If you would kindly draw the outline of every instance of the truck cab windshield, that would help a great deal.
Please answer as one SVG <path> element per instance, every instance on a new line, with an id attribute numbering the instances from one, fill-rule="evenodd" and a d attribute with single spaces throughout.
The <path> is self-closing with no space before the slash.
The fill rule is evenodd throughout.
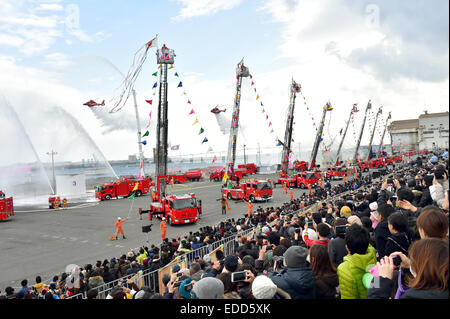
<path id="1" fill-rule="evenodd" d="M 264 183 L 258 183 L 257 185 L 257 189 L 260 190 L 270 189 L 272 188 L 271 184 L 267 182 L 262 182 Z"/>
<path id="2" fill-rule="evenodd" d="M 180 199 L 174 200 L 174 209 L 184 209 L 197 207 L 196 199 L 194 198 L 188 198 L 184 199 Z"/>

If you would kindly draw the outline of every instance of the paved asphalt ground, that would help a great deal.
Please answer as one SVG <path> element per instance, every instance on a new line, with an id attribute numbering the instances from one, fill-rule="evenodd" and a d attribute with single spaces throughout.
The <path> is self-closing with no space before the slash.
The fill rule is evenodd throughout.
<path id="1" fill-rule="evenodd" d="M 152 230 L 149 234 L 149 240 L 147 244 L 147 235 L 142 232 L 142 226 L 149 224 L 148 215 L 143 215 L 140 221 L 138 214 L 138 207 L 145 209 L 150 205 L 151 196 L 147 195 L 132 200 L 122 199 L 74 205 L 71 209 L 54 211 L 45 209 L 33 210 L 17 207 L 15 216 L 0 224 L 0 290 L 8 286 L 20 287 L 20 281 L 25 278 L 34 285 L 36 276 L 40 275 L 44 281 L 48 281 L 56 274 L 61 274 L 70 263 L 82 266 L 88 263 L 94 264 L 96 261 L 118 257 L 132 249 L 148 244 L 157 244 L 161 242 L 159 220 L 154 218 Z M 168 192 L 179 194 L 194 192 L 202 200 L 203 214 L 200 220 L 194 224 L 168 226 L 167 236 L 170 240 L 177 236 L 183 236 L 204 226 L 217 224 L 221 221 L 231 218 L 240 218 L 247 213 L 247 205 L 242 201 L 229 201 L 230 208 L 226 216 L 222 215 L 219 200 L 221 183 L 217 182 L 202 181 L 176 185 Z M 282 186 L 278 185 L 273 192 L 273 199 L 268 202 L 255 203 L 254 210 L 259 207 L 276 207 L 289 200 L 289 193 L 284 195 Z M 132 202 L 133 204 L 130 216 L 123 226 L 126 238 L 111 242 L 109 238 L 115 234 L 114 224 L 118 216 L 123 218 L 128 215 Z M 250 178 L 276 178 L 272 175 L 254 175 Z M 294 189 L 294 198 L 300 195 L 304 190 Z"/>

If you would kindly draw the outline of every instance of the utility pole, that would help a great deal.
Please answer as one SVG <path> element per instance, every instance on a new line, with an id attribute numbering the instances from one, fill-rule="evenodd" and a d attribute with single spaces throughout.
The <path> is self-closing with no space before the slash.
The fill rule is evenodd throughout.
<path id="1" fill-rule="evenodd" d="M 376 116 L 374 127 L 370 137 L 370 139 L 368 147 L 368 155 L 367 160 L 370 160 L 372 156 L 372 152 L 371 147 L 372 149 L 372 144 L 376 129 L 378 119 L 379 115 L 383 114 L 382 113 L 382 110 L 383 106 L 381 106 L 378 110 Z"/>
<path id="2" fill-rule="evenodd" d="M 364 130 L 366 120 L 368 112 L 371 108 L 372 107 L 371 102 L 371 100 L 369 100 L 365 111 L 365 115 L 363 121 L 359 137 L 356 147 L 353 162 L 355 163 L 357 162 L 357 158 L 360 145 L 362 137 Z"/>
<path id="3" fill-rule="evenodd" d="M 290 90 L 290 101 L 287 113 L 286 122 L 285 138 L 284 141 L 281 161 L 282 165 L 282 170 L 287 172 L 289 165 L 289 157 L 291 150 L 293 123 L 295 105 L 296 93 L 301 90 L 301 86 L 292 79 Z"/>
<path id="4" fill-rule="evenodd" d="M 244 58 L 238 64 L 236 70 L 236 90 L 235 101 L 232 114 L 230 131 L 229 142 L 227 153 L 226 166 L 226 173 L 233 173 L 236 156 L 237 137 L 238 133 L 239 125 L 239 117 L 241 94 L 242 78 L 249 77 L 249 69 L 244 66 Z"/>
<path id="5" fill-rule="evenodd" d="M 47 152 L 47 155 L 51 155 L 52 159 L 52 164 L 53 180 L 53 195 L 57 194 L 56 193 L 56 180 L 55 176 L 54 159 L 54 155 L 57 155 L 58 153 L 52 150 L 50 151 L 52 152 Z"/>
<path id="6" fill-rule="evenodd" d="M 382 156 L 383 152 L 384 142 L 384 138 L 388 125 L 388 123 L 391 118 L 391 112 L 389 112 L 383 132 L 380 143 L 379 152 L 379 157 Z"/>
<path id="7" fill-rule="evenodd" d="M 331 111 L 333 109 L 330 103 L 331 102 L 327 102 L 325 106 L 323 108 L 323 114 L 321 122 L 317 133 L 315 142 L 312 150 L 310 164 L 310 170 L 313 170 L 316 165 L 316 159 L 320 144 L 322 140 L 322 135 L 327 111 Z"/>
<path id="8" fill-rule="evenodd" d="M 345 130 L 343 134 L 342 139 L 338 148 L 336 156 L 336 164 L 334 165 L 339 165 L 340 161 L 339 160 L 340 153 L 346 136 L 349 125 L 352 119 L 353 114 L 357 112 L 358 112 L 357 105 L 357 103 L 354 103 L 352 107 L 349 118 L 347 122 Z"/>
<path id="9" fill-rule="evenodd" d="M 246 146 L 244 143 L 243 147 L 244 155 L 244 164 L 247 164 L 246 157 L 245 148 L 246 150 Z"/>
<path id="10" fill-rule="evenodd" d="M 164 43 L 162 48 L 157 50 L 157 63 L 161 65 L 160 78 L 158 114 L 156 149 L 156 169 L 155 167 L 156 182 L 159 183 L 159 194 L 160 198 L 165 197 L 166 185 L 166 178 L 158 180 L 158 176 L 166 176 L 167 172 L 168 148 L 168 102 L 167 93 L 168 89 L 167 76 L 168 64 L 173 64 L 175 55 L 174 50 L 167 48 Z"/>

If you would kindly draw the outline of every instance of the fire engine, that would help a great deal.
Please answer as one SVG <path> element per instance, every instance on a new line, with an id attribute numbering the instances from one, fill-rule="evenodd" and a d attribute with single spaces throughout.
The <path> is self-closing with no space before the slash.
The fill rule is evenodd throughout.
<path id="1" fill-rule="evenodd" d="M 248 175 L 247 170 L 248 169 L 243 168 L 242 169 L 238 169 L 234 170 L 234 171 L 230 178 L 233 181 L 237 181 L 237 179 L 241 180 L 244 177 Z M 212 180 L 216 181 L 222 181 L 224 175 L 224 171 L 222 170 L 216 170 L 211 173 L 209 178 L 211 182 Z"/>
<path id="2" fill-rule="evenodd" d="M 138 182 L 138 188 L 135 193 L 137 197 L 147 193 L 150 191 L 150 187 L 155 186 L 150 177 L 139 180 L 132 176 L 122 177 L 122 180 L 118 180 L 117 182 L 113 183 L 100 184 L 96 186 L 95 191 L 95 197 L 101 200 L 109 200 L 112 198 L 127 197 L 131 195 L 134 187 Z"/>
<path id="3" fill-rule="evenodd" d="M 181 173 L 171 173 L 167 174 L 167 184 L 169 184 L 173 181 L 174 184 L 179 184 L 184 183 L 188 180 L 187 179 L 184 173 L 179 172 Z"/>
<path id="4" fill-rule="evenodd" d="M 401 155 L 392 155 L 394 156 L 389 156 L 385 157 L 385 161 L 386 165 L 393 163 L 398 163 L 403 161 L 403 159 Z"/>
<path id="5" fill-rule="evenodd" d="M 309 166 L 308 162 L 303 161 L 299 161 L 297 160 L 293 162 L 294 169 L 297 171 L 304 171 L 308 170 L 308 166 Z"/>
<path id="6" fill-rule="evenodd" d="M 253 181 L 248 181 L 232 188 L 222 188 L 222 195 L 224 195 L 229 199 L 244 199 L 248 200 L 252 202 L 259 201 L 268 201 L 272 198 L 273 192 L 273 188 L 272 183 L 268 180 L 255 180 Z"/>
<path id="7" fill-rule="evenodd" d="M 316 174 L 315 172 L 300 172 L 294 175 L 296 179 L 296 187 L 303 189 L 307 188 L 310 184 L 313 187 L 317 185 L 319 179 Z"/>
<path id="8" fill-rule="evenodd" d="M 204 178 L 202 176 L 202 171 L 199 169 L 190 169 L 184 174 L 187 180 L 192 181 L 199 181 Z"/>
<path id="9" fill-rule="evenodd" d="M 13 197 L 6 198 L 4 193 L 0 190 L 0 222 L 1 220 L 5 220 L 9 217 L 14 215 L 13 198 Z"/>
<path id="10" fill-rule="evenodd" d="M 153 215 L 161 217 L 165 217 L 169 224 L 170 225 L 179 224 L 194 223 L 198 221 L 202 212 L 202 207 L 201 200 L 198 201 L 194 193 L 185 194 L 185 195 L 174 195 L 174 194 L 161 198 L 158 195 L 152 196 L 152 200 L 149 210 L 145 210 L 139 209 L 139 215 L 147 213 L 149 214 L 149 220 L 151 220 Z M 159 194 L 160 192 L 159 186 L 161 179 L 167 179 L 167 176 L 158 176 L 157 190 L 155 194 Z"/>
<path id="11" fill-rule="evenodd" d="M 365 172 L 369 171 L 369 169 L 373 168 L 373 163 L 370 161 L 360 161 L 355 165 L 358 166 L 361 171 Z"/>
<path id="12" fill-rule="evenodd" d="M 55 208 L 56 204 L 57 201 L 58 203 L 58 207 L 62 207 L 62 203 L 60 197 L 61 196 L 50 196 L 48 200 L 49 208 L 50 209 Z"/>
<path id="13" fill-rule="evenodd" d="M 382 158 L 377 158 L 370 160 L 370 161 L 372 165 L 372 169 L 373 167 L 377 168 L 384 167 L 385 165 L 384 159 Z"/>
<path id="14" fill-rule="evenodd" d="M 345 176 L 345 170 L 340 167 L 334 166 L 328 166 L 326 172 L 326 178 L 331 180 L 335 179 L 342 178 Z"/>
<path id="15" fill-rule="evenodd" d="M 241 169 L 246 169 L 247 174 L 256 174 L 258 170 L 257 166 L 253 163 L 248 163 L 250 164 L 242 164 L 238 165 L 238 168 Z"/>

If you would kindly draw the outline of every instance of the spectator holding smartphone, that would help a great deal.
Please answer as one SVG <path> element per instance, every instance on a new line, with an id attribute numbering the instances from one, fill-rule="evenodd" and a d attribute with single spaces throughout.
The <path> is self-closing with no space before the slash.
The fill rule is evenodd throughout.
<path id="1" fill-rule="evenodd" d="M 369 299 L 386 299 L 390 296 L 394 282 L 392 281 L 394 268 L 393 260 L 393 256 L 397 255 L 402 259 L 400 264 L 402 276 L 409 275 L 413 277 L 407 284 L 406 291 L 398 298 L 403 299 L 449 299 L 448 282 L 449 268 L 449 242 L 438 239 L 430 238 L 416 241 L 411 246 L 409 252 L 409 258 L 400 252 L 396 252 L 384 258 L 377 263 L 380 276 L 378 285 L 371 285 L 367 297 Z"/>
<path id="2" fill-rule="evenodd" d="M 327 248 L 330 258 L 335 267 L 338 267 L 343 261 L 344 256 L 348 254 L 347 250 L 345 246 L 345 233 L 347 221 L 345 218 L 337 218 L 334 222 L 333 227 L 334 237 L 329 243 Z"/>
<path id="3" fill-rule="evenodd" d="M 316 244 L 311 247 L 310 251 L 310 255 L 311 267 L 315 276 L 316 282 L 316 299 L 336 299 L 337 295 L 337 289 L 339 282 L 336 268 L 331 261 L 327 249 L 322 245 Z"/>

